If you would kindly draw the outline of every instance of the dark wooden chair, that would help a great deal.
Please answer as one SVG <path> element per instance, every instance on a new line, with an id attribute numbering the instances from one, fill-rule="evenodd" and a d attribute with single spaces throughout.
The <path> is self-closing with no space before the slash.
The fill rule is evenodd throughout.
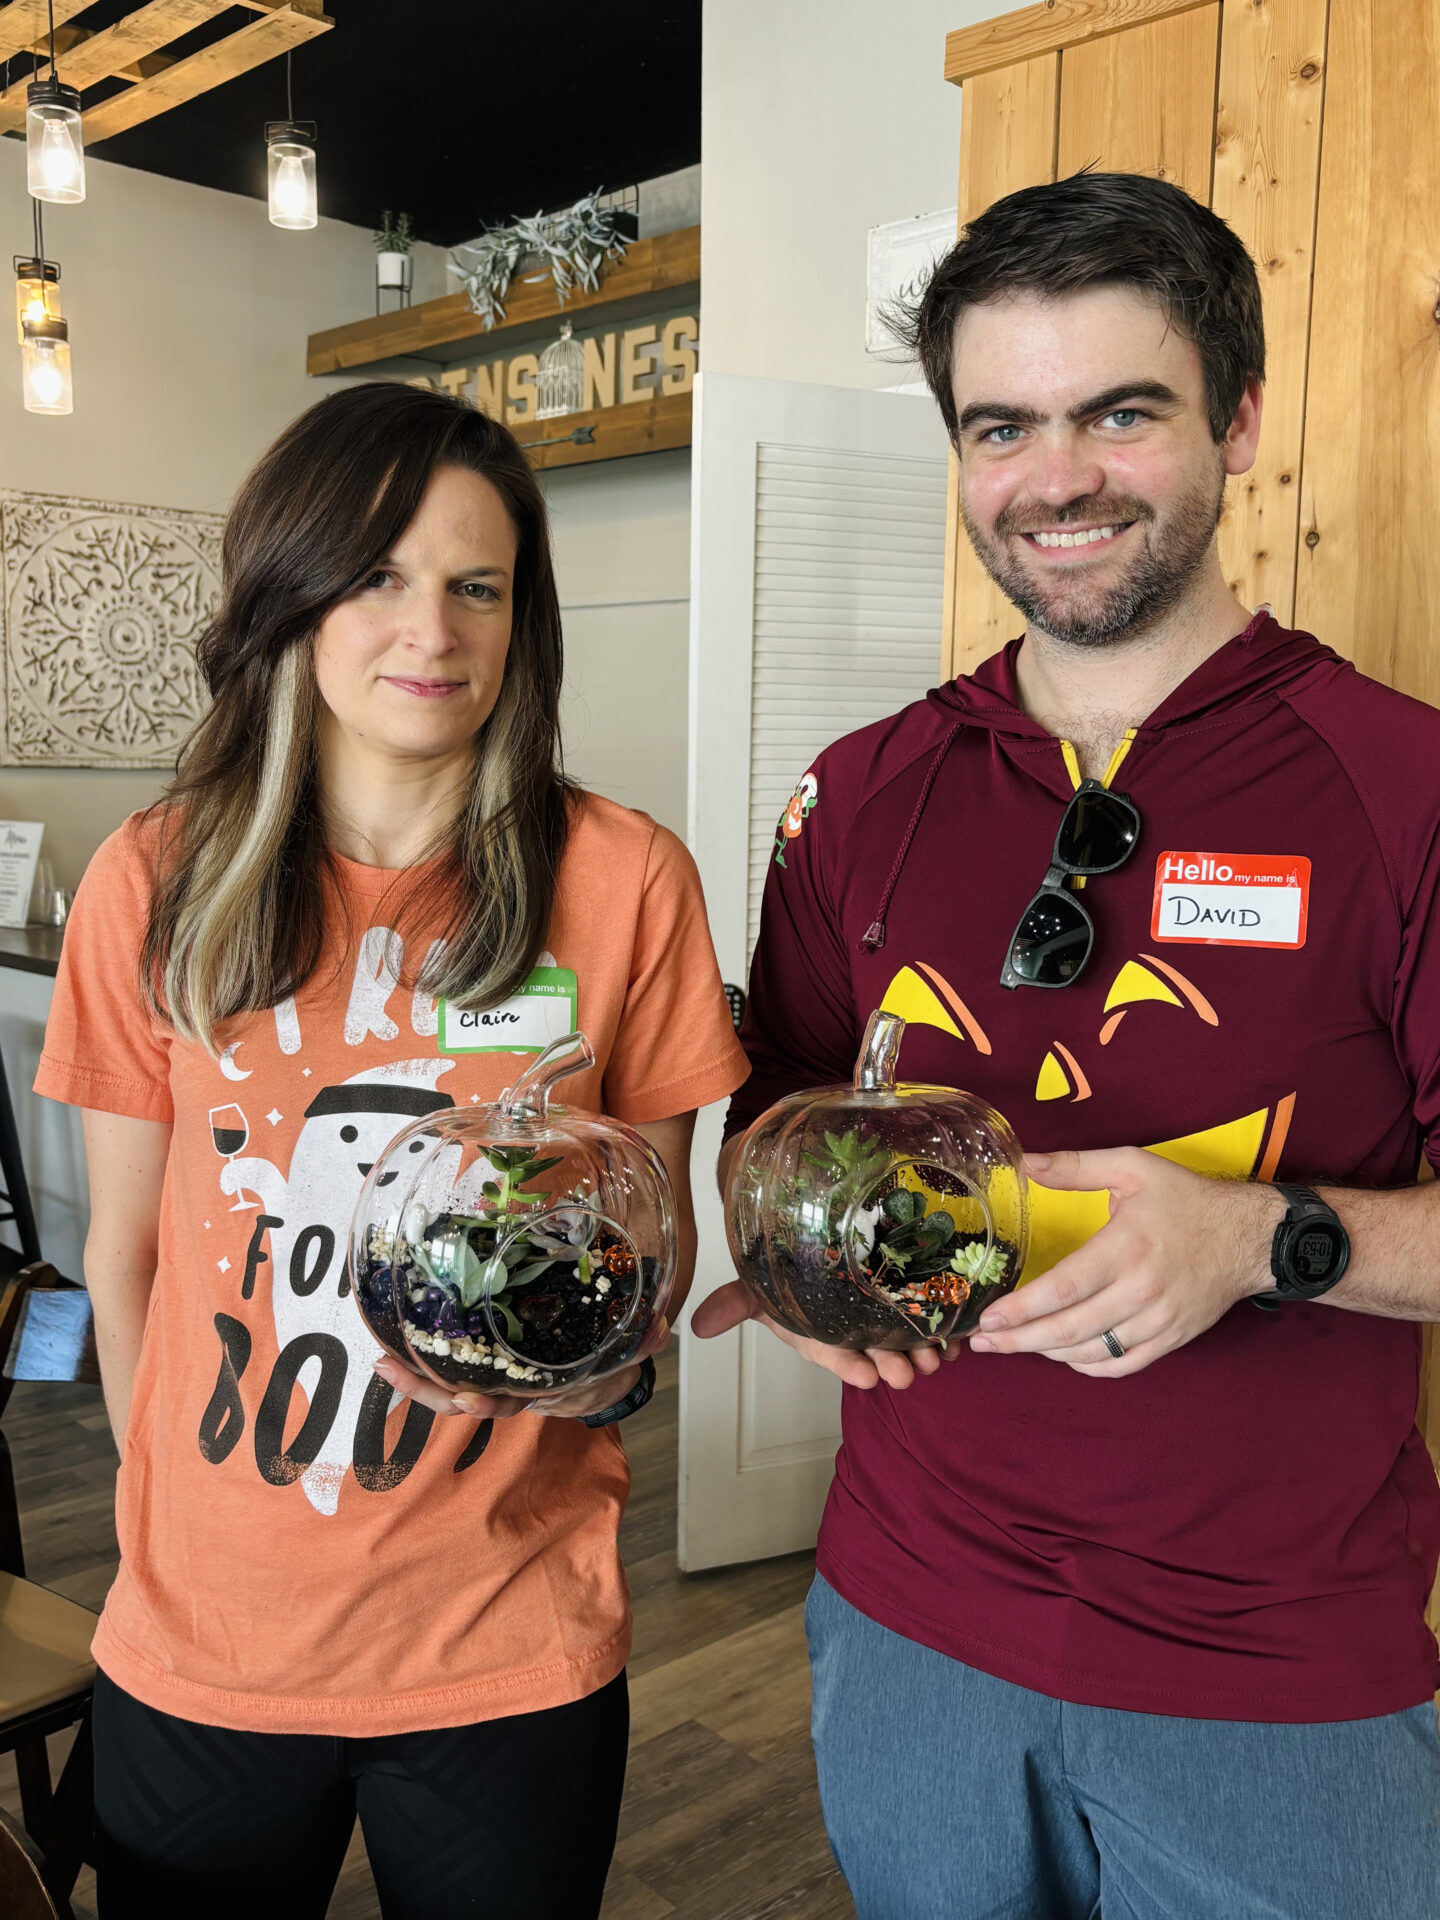
<path id="1" fill-rule="evenodd" d="M 68 1901 L 55 1899 L 45 1884 L 41 1857 L 26 1832 L 0 1810 L 0 1912 L 9 1920 L 74 1920 Z"/>
<path id="2" fill-rule="evenodd" d="M 0 1752 L 14 1752 L 29 1855 L 57 1912 L 68 1913 L 67 1901 L 89 1844 L 93 1818 L 89 1717 L 95 1670 L 89 1651 L 96 1618 L 88 1610 L 27 1580 L 9 1448 L 0 1428 Z M 24 1266 L 0 1284 L 0 1417 L 17 1379 L 98 1383 L 90 1303 L 86 1292 L 42 1262 Z M 78 1730 L 57 1786 L 52 1784 L 46 1742 L 49 1735 L 73 1726 Z"/>

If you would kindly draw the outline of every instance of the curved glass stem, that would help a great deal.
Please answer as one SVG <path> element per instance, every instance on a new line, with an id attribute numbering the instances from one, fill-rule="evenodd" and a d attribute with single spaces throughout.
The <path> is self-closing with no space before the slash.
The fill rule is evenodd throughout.
<path id="1" fill-rule="evenodd" d="M 906 1021 L 894 1013 L 878 1010 L 871 1014 L 854 1072 L 853 1085 L 856 1091 L 893 1091 L 895 1087 L 900 1046 L 906 1027 Z"/>
<path id="2" fill-rule="evenodd" d="M 519 1080 L 502 1094 L 498 1104 L 507 1115 L 514 1118 L 543 1116 L 548 1108 L 552 1087 L 561 1079 L 592 1068 L 595 1064 L 594 1054 L 584 1034 L 576 1031 L 556 1040 L 537 1056 Z"/>

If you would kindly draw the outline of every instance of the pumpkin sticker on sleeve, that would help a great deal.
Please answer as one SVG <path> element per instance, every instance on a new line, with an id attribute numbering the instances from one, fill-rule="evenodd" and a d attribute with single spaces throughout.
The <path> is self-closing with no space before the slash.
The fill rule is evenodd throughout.
<path id="1" fill-rule="evenodd" d="M 778 823 L 775 847 L 775 863 L 784 868 L 787 864 L 784 855 L 786 843 L 799 837 L 806 820 L 818 802 L 818 784 L 814 773 L 807 773 L 800 780 Z"/>

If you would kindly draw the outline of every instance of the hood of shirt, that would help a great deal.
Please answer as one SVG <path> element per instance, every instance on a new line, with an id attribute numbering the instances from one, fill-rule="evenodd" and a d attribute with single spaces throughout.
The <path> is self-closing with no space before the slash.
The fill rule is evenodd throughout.
<path id="1" fill-rule="evenodd" d="M 1307 634 L 1283 628 L 1269 612 L 1260 612 L 1243 631 L 1198 666 L 1137 729 L 1137 742 L 1154 734 L 1203 722 L 1242 703 L 1284 697 L 1338 674 L 1354 672 L 1348 662 Z M 959 677 L 931 691 L 927 699 L 940 716 L 1030 741 L 1053 738 L 1048 729 L 1021 709 L 1015 670 L 1023 640 L 1015 639 L 971 674 Z"/>

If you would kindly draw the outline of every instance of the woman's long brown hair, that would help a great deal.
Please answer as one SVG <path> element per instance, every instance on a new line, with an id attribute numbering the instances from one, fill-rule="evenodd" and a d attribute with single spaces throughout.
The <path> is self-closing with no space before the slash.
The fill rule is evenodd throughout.
<path id="1" fill-rule="evenodd" d="M 497 706 L 476 737 L 474 771 L 458 817 L 430 854 L 444 856 L 400 905 L 404 919 L 444 930 L 418 979 L 426 991 L 474 1006 L 493 1005 L 520 986 L 543 948 L 568 827 L 570 791 L 561 768 L 558 712 L 562 673 L 562 636 L 544 499 L 517 441 L 504 427 L 455 398 L 387 381 L 341 390 L 309 409 L 280 436 L 244 482 L 226 523 L 222 605 L 197 650 L 213 702 L 183 747 L 175 778 L 163 799 L 155 882 L 140 970 L 145 1002 L 180 1035 L 215 1051 L 223 1022 L 274 1005 L 304 986 L 320 963 L 337 897 L 326 881 L 328 854 L 317 789 L 316 745 L 319 704 L 310 653 L 319 622 L 394 549 L 439 467 L 457 466 L 484 477 L 500 493 L 518 536 L 510 646 Z"/>

